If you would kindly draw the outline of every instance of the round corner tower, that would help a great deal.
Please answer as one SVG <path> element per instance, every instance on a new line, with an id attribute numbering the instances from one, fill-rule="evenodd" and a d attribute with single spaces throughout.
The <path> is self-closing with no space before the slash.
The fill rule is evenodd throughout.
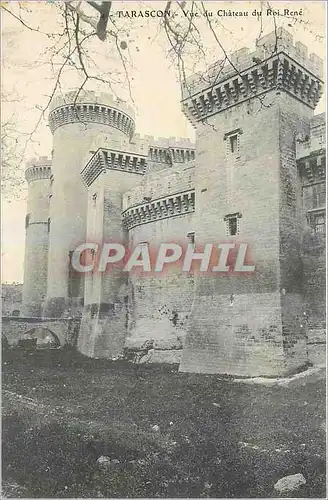
<path id="1" fill-rule="evenodd" d="M 39 160 L 31 160 L 28 164 L 25 173 L 25 177 L 28 183 L 28 193 L 27 212 L 25 220 L 26 238 L 24 273 L 23 300 L 24 314 L 33 317 L 41 316 L 42 304 L 46 294 L 47 284 L 47 266 L 48 250 L 49 228 L 49 201 L 51 169 L 51 160 L 45 157 L 40 157 Z"/>
<path id="2" fill-rule="evenodd" d="M 71 315 L 72 309 L 83 305 L 84 297 L 84 281 L 82 277 L 74 275 L 70 266 L 70 255 L 75 248 L 86 240 L 88 197 L 87 188 L 81 177 L 81 172 L 94 153 L 91 149 L 98 137 L 106 136 L 107 142 L 118 150 L 123 150 L 132 138 L 135 126 L 133 109 L 122 101 L 114 98 L 110 94 L 102 93 L 98 94 L 91 91 L 73 91 L 61 96 L 55 97 L 51 104 L 49 118 L 49 125 L 53 135 L 53 154 L 52 171 L 53 175 L 51 207 L 50 211 L 51 227 L 49 239 L 48 280 L 46 314 L 53 317 L 59 317 L 66 313 Z"/>

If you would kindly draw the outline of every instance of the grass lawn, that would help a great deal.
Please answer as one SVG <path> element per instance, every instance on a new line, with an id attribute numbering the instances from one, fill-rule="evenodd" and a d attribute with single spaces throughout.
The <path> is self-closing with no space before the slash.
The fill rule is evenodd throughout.
<path id="1" fill-rule="evenodd" d="M 230 379 L 213 375 L 181 374 L 173 366 L 137 366 L 128 363 L 89 359 L 62 349 L 25 355 L 14 353 L 3 356 L 3 373 L 2 466 L 4 497 L 86 497 L 90 498 L 117 497 L 277 497 L 272 485 L 285 475 L 301 472 L 307 480 L 294 497 L 325 497 L 325 435 L 323 427 L 325 416 L 325 388 L 323 380 L 305 384 L 303 379 L 297 387 L 263 387 L 234 382 Z M 96 460 L 103 455 L 113 459 L 101 468 Z"/>

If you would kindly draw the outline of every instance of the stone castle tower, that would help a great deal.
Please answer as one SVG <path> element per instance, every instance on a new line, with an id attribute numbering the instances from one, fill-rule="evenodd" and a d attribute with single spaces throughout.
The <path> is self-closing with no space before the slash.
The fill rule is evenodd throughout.
<path id="1" fill-rule="evenodd" d="M 25 176 L 28 183 L 28 195 L 27 214 L 25 219 L 26 239 L 25 254 L 24 277 L 23 295 L 24 313 L 28 316 L 37 317 L 41 315 L 42 311 L 42 304 L 47 292 L 47 269 L 49 230 L 49 203 L 51 168 L 51 160 L 42 156 L 39 160 L 31 160 L 27 166 Z"/>
<path id="2" fill-rule="evenodd" d="M 239 375 L 262 374 L 272 375 L 285 372 L 307 362 L 305 331 L 302 327 L 304 310 L 302 268 L 302 245 L 304 218 L 302 211 L 302 188 L 296 160 L 296 137 L 308 133 L 314 110 L 322 94 L 322 61 L 313 54 L 308 57 L 307 47 L 298 41 L 294 47 L 292 36 L 283 29 L 259 39 L 255 52 L 249 53 L 248 49 L 241 49 L 232 55 L 230 64 L 221 71 L 215 65 L 208 76 L 214 83 L 205 86 L 203 82 L 191 81 L 186 85 L 183 100 L 184 111 L 196 128 L 197 138 L 197 167 L 195 171 L 196 206 L 194 225 L 199 244 L 214 240 L 237 242 L 248 241 L 256 268 L 252 276 L 228 275 L 224 277 L 199 278 L 196 289 L 191 325 L 186 341 L 181 366 L 181 370 L 230 373 Z"/>
<path id="3" fill-rule="evenodd" d="M 126 143 L 133 133 L 134 129 L 133 111 L 127 105 L 114 99 L 109 95 L 103 94 L 97 95 L 92 92 L 73 92 L 61 97 L 55 98 L 52 103 L 49 118 L 49 125 L 54 137 L 53 148 L 52 173 L 52 193 L 50 209 L 51 230 L 49 237 L 49 248 L 46 315 L 53 316 L 58 316 L 83 304 L 84 294 L 84 284 L 82 280 L 71 275 L 69 264 L 71 252 L 82 242 L 86 240 L 88 196 L 80 174 L 82 167 L 89 156 L 94 141 L 99 135 L 104 134 L 115 148 L 124 150 Z"/>
<path id="4" fill-rule="evenodd" d="M 278 49 L 275 33 L 259 39 L 255 53 L 242 49 L 233 54 L 229 66 L 213 65 L 205 79 L 186 81 L 182 103 L 184 112 L 196 129 L 196 148 L 188 139 L 141 137 L 135 133 L 134 111 L 123 102 L 108 95 L 91 92 L 73 92 L 53 99 L 48 122 L 54 137 L 52 165 L 41 159 L 25 171 L 29 184 L 24 293 L 24 302 L 29 315 L 43 314 L 45 318 L 81 318 L 77 349 L 89 356 L 116 358 L 124 354 L 139 362 L 181 362 L 180 369 L 184 371 L 218 372 L 242 375 L 275 375 L 295 369 L 308 361 L 308 333 L 303 327 L 304 311 L 308 312 L 315 338 L 319 338 L 322 330 L 322 291 L 317 302 L 309 299 L 311 286 L 308 269 L 323 274 L 317 257 L 304 253 L 304 235 L 316 233 L 317 220 L 325 216 L 322 206 L 322 195 L 318 206 L 310 208 L 304 204 L 304 193 L 323 182 L 312 159 L 318 157 L 324 177 L 324 148 L 300 152 L 300 145 L 314 144 L 324 129 L 323 119 L 313 121 L 313 112 L 322 92 L 322 62 L 299 42 L 294 45 L 291 36 L 285 30 L 278 30 Z M 249 243 L 255 271 L 252 275 L 195 276 L 174 272 L 161 276 L 130 275 L 118 269 L 109 273 L 90 273 L 83 279 L 75 274 L 70 265 L 70 253 L 84 241 L 97 243 L 122 242 L 125 246 L 154 245 L 162 242 L 193 243 L 197 249 L 207 242 Z"/>

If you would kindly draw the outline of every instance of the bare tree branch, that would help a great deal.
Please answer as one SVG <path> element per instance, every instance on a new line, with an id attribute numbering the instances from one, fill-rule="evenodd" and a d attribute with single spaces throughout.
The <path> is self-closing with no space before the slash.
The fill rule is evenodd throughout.
<path id="1" fill-rule="evenodd" d="M 34 25 L 35 3 L 28 7 L 18 2 L 1 6 L 5 14 L 10 16 L 33 35 L 37 33 L 44 35 L 50 40 L 42 52 L 37 55 L 36 68 L 45 67 L 49 72 L 44 78 L 51 78 L 47 75 L 51 72 L 54 82 L 51 86 L 50 95 L 45 95 L 48 102 L 35 106 L 40 112 L 32 130 L 21 132 L 17 126 L 17 116 L 9 112 L 3 123 L 2 137 L 4 146 L 3 154 L 8 175 L 10 178 L 10 170 L 17 172 L 17 166 L 23 163 L 29 144 L 35 140 L 35 135 L 39 128 L 45 121 L 45 114 L 55 93 L 63 87 L 65 76 L 74 73 L 78 80 L 78 89 L 75 99 L 75 104 L 80 93 L 87 83 L 92 80 L 109 88 L 115 93 L 115 84 L 123 85 L 131 101 L 134 102 L 131 81 L 131 68 L 133 60 L 132 40 L 129 36 L 130 26 L 127 19 L 121 19 L 115 16 L 115 5 L 112 1 L 74 0 L 49 5 L 58 16 L 59 33 L 43 27 L 44 32 Z M 211 19 L 206 13 L 205 2 L 192 0 L 187 1 L 165 0 L 161 6 L 165 14 L 158 22 L 155 39 L 163 35 L 167 53 L 176 70 L 180 85 L 191 96 L 193 91 L 189 77 L 195 75 L 201 84 L 214 85 L 219 81 L 222 72 L 228 63 L 240 77 L 240 70 L 222 42 L 224 33 L 228 31 L 223 22 Z M 98 59 L 97 46 L 97 39 L 107 43 L 98 45 L 107 48 L 115 65 L 105 69 Z M 277 40 L 272 53 L 277 53 L 278 39 L 277 17 L 273 16 L 272 21 Z M 299 18 L 295 21 L 301 23 L 304 29 L 310 30 L 318 38 L 308 22 Z M 204 33 L 212 38 L 211 53 L 204 41 Z M 211 59 L 218 49 L 223 56 L 214 65 Z M 261 12 L 265 8 L 271 8 L 269 0 L 261 2 Z M 263 35 L 263 21 L 260 15 L 260 27 L 257 41 Z M 266 106 L 262 96 L 256 96 L 260 101 L 262 106 Z M 169 16 L 168 11 L 178 15 Z M 186 16 L 186 4 L 189 8 Z M 14 96 L 13 103 L 18 100 Z"/>
<path id="2" fill-rule="evenodd" d="M 106 31 L 110 10 L 111 10 L 112 2 L 110 1 L 101 2 L 101 5 L 100 5 L 93 1 L 88 1 L 88 3 L 100 13 L 100 17 L 96 28 L 97 35 L 100 40 L 104 41 L 106 38 Z"/>

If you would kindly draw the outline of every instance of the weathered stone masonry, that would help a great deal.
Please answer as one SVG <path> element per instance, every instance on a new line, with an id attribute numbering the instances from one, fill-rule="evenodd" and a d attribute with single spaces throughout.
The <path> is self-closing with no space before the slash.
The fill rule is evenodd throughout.
<path id="1" fill-rule="evenodd" d="M 47 268 L 49 229 L 49 212 L 50 194 L 51 160 L 42 156 L 39 160 L 33 160 L 28 164 L 25 175 L 29 188 L 27 211 L 25 222 L 26 238 L 24 276 L 23 298 L 24 308 L 24 313 L 36 317 L 42 315 L 42 303 L 46 296 L 47 290 Z"/>
<path id="2" fill-rule="evenodd" d="M 195 230 L 199 240 L 204 243 L 217 235 L 224 238 L 226 214 L 242 213 L 237 233 L 230 235 L 233 241 L 244 240 L 250 242 L 256 269 L 252 278 L 232 277 L 212 279 L 199 278 L 196 287 L 196 297 L 182 358 L 181 369 L 187 371 L 222 372 L 243 375 L 277 374 L 288 372 L 307 362 L 307 333 L 304 321 L 306 306 L 302 292 L 304 283 L 302 255 L 302 223 L 304 216 L 301 196 L 302 188 L 296 160 L 296 135 L 309 129 L 313 111 L 322 93 L 319 62 L 313 55 L 307 60 L 306 48 L 298 43 L 294 48 L 290 35 L 280 29 L 277 53 L 273 50 L 276 40 L 275 33 L 259 42 L 257 52 L 239 51 L 234 60 L 239 72 L 230 66 L 210 87 L 201 89 L 198 82 L 185 85 L 184 111 L 196 128 L 198 159 L 196 171 L 196 197 Z M 248 67 L 249 60 L 261 61 Z M 217 136 L 217 131 L 221 132 L 221 143 Z M 235 143 L 227 140 L 235 136 Z M 206 187 L 206 198 L 201 194 Z M 199 334 L 206 330 L 206 335 Z"/>
<path id="3" fill-rule="evenodd" d="M 322 93 L 322 61 L 299 42 L 294 45 L 291 35 L 282 29 L 260 39 L 254 52 L 242 49 L 231 55 L 231 64 L 215 63 L 204 78 L 187 80 L 182 97 L 182 109 L 196 130 L 196 148 L 188 139 L 142 137 L 135 133 L 134 112 L 127 104 L 106 94 L 75 92 L 54 98 L 48 119 L 55 140 L 51 163 L 43 160 L 26 170 L 29 187 L 29 211 L 26 245 L 24 296 L 26 315 L 41 314 L 54 320 L 72 317 L 81 323 L 76 347 L 87 356 L 116 358 L 123 355 L 136 362 L 180 362 L 180 370 L 241 375 L 276 375 L 290 372 L 309 362 L 322 360 L 324 349 L 324 305 L 325 171 L 324 116 L 312 116 Z M 208 242 L 248 242 L 256 268 L 253 275 L 241 276 L 231 275 L 198 277 L 172 271 L 161 276 L 126 273 L 118 269 L 110 273 L 89 273 L 83 280 L 73 272 L 69 264 L 71 252 L 83 241 L 102 243 L 108 241 L 119 242 L 132 247 L 139 243 L 156 247 L 160 242 L 195 243 L 196 247 Z M 34 252 L 40 241 L 42 251 Z"/>

